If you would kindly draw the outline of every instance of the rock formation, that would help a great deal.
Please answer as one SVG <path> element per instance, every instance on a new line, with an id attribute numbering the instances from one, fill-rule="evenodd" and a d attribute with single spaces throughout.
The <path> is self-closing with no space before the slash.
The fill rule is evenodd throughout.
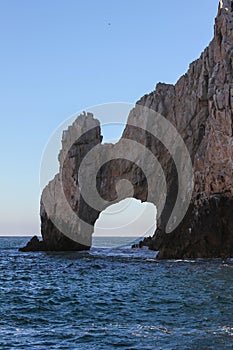
<path id="1" fill-rule="evenodd" d="M 153 202 L 161 213 L 154 236 L 142 243 L 159 252 L 158 258 L 233 257 L 233 217 L 231 213 L 233 209 L 233 178 L 232 174 L 233 164 L 233 3 L 229 0 L 222 0 L 219 5 L 218 14 L 215 22 L 214 37 L 199 59 L 191 63 L 188 72 L 173 85 L 159 83 L 154 91 L 138 101 L 135 108 L 131 111 L 122 137 L 116 145 L 103 144 L 99 122 L 90 113 L 79 116 L 63 135 L 61 152 L 59 156 L 61 170 L 43 191 L 41 203 L 41 231 L 43 239 L 43 249 L 38 242 L 38 250 L 75 250 L 88 249 L 91 245 L 91 237 L 93 226 L 99 215 L 109 204 L 131 196 L 141 200 Z M 191 202 L 185 217 L 172 232 L 166 233 L 166 226 L 172 213 L 178 193 L 178 177 L 174 159 L 162 143 L 146 130 L 156 130 L 157 125 L 146 117 L 140 119 L 140 106 L 148 108 L 163 115 L 177 130 L 183 139 L 190 154 L 194 173 L 194 185 Z M 82 161 L 94 147 L 95 151 L 86 162 L 82 174 L 87 180 L 87 187 L 92 188 L 93 163 L 98 171 L 96 178 L 96 187 L 100 196 L 105 200 L 95 210 L 81 194 L 78 173 Z M 157 158 L 159 162 L 147 168 L 148 150 Z M 139 159 L 134 145 L 135 141 L 142 146 Z M 130 156 L 126 156 L 123 151 L 126 147 Z M 69 207 L 64 207 L 64 196 Z M 168 137 L 168 143 L 174 141 Z M 191 189 L 189 182 L 187 192 Z M 161 168 L 165 177 L 161 176 Z M 167 189 L 164 199 L 165 185 Z M 185 177 L 180 181 L 185 183 Z"/>

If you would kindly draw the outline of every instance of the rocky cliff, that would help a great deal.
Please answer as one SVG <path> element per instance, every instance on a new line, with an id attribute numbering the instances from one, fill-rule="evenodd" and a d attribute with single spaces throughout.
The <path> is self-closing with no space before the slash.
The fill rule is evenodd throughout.
<path id="1" fill-rule="evenodd" d="M 35 249 L 52 250 L 73 250 L 88 249 L 91 244 L 91 237 L 93 226 L 99 215 L 108 205 L 130 196 L 146 201 L 151 201 L 157 206 L 159 215 L 155 236 L 141 244 L 147 244 L 152 249 L 159 250 L 158 258 L 184 258 L 233 256 L 233 218 L 231 214 L 233 207 L 233 178 L 232 174 L 233 162 L 233 3 L 229 0 L 222 0 L 219 5 L 218 14 L 215 21 L 214 38 L 198 59 L 190 65 L 188 72 L 173 85 L 159 83 L 154 91 L 140 99 L 130 114 L 122 137 L 116 145 L 103 144 L 99 122 L 90 113 L 81 115 L 63 135 L 59 174 L 48 185 L 43 191 L 41 203 L 41 231 L 44 242 L 36 244 Z M 193 165 L 194 187 L 186 178 L 185 164 L 180 164 L 182 171 L 177 170 L 177 163 L 174 159 L 183 158 L 183 148 L 177 148 L 173 155 L 170 151 L 174 135 L 167 132 L 166 128 L 158 133 L 158 124 L 156 120 L 156 112 L 163 116 L 178 132 L 187 147 Z M 174 211 L 178 196 L 183 204 L 189 196 L 191 191 L 190 204 L 184 218 L 179 222 L 179 213 Z M 88 198 L 93 197 L 93 182 L 98 193 L 94 195 L 95 206 L 88 203 Z M 155 115 L 141 112 L 141 107 L 154 111 Z M 158 161 L 148 161 L 148 150 Z M 171 230 L 167 230 L 168 223 L 177 222 Z M 33 249 L 29 244 L 25 249 Z M 83 180 L 80 184 L 79 174 Z M 162 140 L 166 140 L 166 146 Z"/>
<path id="2" fill-rule="evenodd" d="M 214 38 L 198 60 L 192 63 L 187 73 L 175 85 L 172 103 L 167 106 L 168 110 L 167 117 L 172 118 L 184 139 L 192 157 L 194 172 L 194 188 L 192 202 L 184 220 L 172 234 L 163 235 L 159 227 L 156 233 L 152 245 L 156 249 L 160 249 L 159 258 L 212 257 L 233 256 L 233 235 L 231 213 L 232 209 L 233 179 L 232 173 L 233 159 L 233 65 L 233 4 L 231 0 L 220 1 L 218 13 L 215 23 Z M 160 99 L 154 98 L 152 103 L 157 103 Z"/>

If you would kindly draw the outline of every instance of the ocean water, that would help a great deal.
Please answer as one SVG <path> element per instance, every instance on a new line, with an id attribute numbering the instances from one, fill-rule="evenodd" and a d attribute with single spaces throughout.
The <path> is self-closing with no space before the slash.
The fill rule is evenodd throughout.
<path id="1" fill-rule="evenodd" d="M 20 253 L 17 249 L 29 240 L 24 237 L 0 237 L 0 349 L 94 349 L 132 349 L 138 350 L 153 349 L 195 349 L 199 350 L 214 349 L 233 349 L 233 261 L 212 260 L 156 261 L 156 253 L 146 250 L 133 250 L 126 246 L 118 247 L 115 241 L 104 238 L 95 238 L 95 247 L 89 252 L 57 253 L 40 252 L 36 253 Z"/>

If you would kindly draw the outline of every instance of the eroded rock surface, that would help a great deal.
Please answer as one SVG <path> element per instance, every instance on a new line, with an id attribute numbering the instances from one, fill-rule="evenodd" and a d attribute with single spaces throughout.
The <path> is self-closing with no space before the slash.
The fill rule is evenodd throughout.
<path id="1" fill-rule="evenodd" d="M 89 248 L 94 224 L 100 213 L 109 204 L 103 203 L 95 210 L 81 196 L 78 174 L 81 162 L 94 146 L 97 150 L 85 165 L 84 176 L 91 179 L 93 164 L 99 169 L 96 180 L 96 187 L 101 197 L 113 203 L 127 197 L 132 196 L 143 201 L 149 200 L 159 208 L 164 200 L 165 204 L 160 217 L 154 237 L 144 242 L 152 249 L 159 250 L 159 258 L 225 257 L 233 255 L 233 217 L 231 213 L 233 209 L 233 84 L 233 8 L 231 0 L 222 0 L 219 5 L 218 14 L 215 22 L 214 37 L 199 59 L 190 64 L 188 72 L 174 85 L 158 83 L 154 91 L 137 102 L 137 106 L 145 106 L 162 115 L 172 123 L 182 137 L 190 154 L 194 172 L 194 186 L 191 203 L 185 217 L 176 229 L 168 234 L 164 231 L 175 203 L 178 192 L 178 177 L 173 158 L 164 145 L 146 131 L 156 129 L 156 125 L 151 124 L 151 119 L 140 118 L 137 107 L 130 112 L 127 125 L 121 139 L 116 145 L 107 144 L 101 145 L 102 137 L 99 123 L 90 113 L 81 115 L 68 130 L 63 133 L 62 150 L 59 157 L 61 167 L 59 173 L 43 191 L 41 203 L 41 231 L 45 250 L 80 250 Z M 147 156 L 146 150 L 151 151 L 157 158 L 161 166 L 154 164 L 144 172 Z M 133 187 L 119 188 L 117 193 L 117 185 L 122 178 L 128 180 Z M 132 140 L 143 146 L 139 159 Z M 167 197 L 163 198 L 165 184 L 161 175 L 161 168 L 164 173 L 167 190 Z M 54 226 L 54 217 L 60 217 L 59 222 Z M 69 206 L 64 208 L 63 194 Z M 124 154 L 127 147 L 129 159 Z M 104 166 L 103 159 L 110 159 Z M 151 185 L 149 194 L 148 181 Z M 191 184 L 187 184 L 188 192 Z M 71 206 L 73 214 L 69 214 Z M 65 229 L 67 235 L 63 234 Z"/>

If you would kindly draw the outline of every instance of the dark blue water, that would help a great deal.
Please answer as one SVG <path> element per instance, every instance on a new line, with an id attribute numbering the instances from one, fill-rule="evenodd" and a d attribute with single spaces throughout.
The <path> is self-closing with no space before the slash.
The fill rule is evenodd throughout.
<path id="1" fill-rule="evenodd" d="M 17 248 L 25 243 L 29 238 L 0 238 L 1 303 L 0 338 L 0 349 L 111 349 L 199 349 L 233 349 L 233 262 L 217 260 L 201 261 L 156 261 L 154 252 L 143 250 L 132 250 L 125 248 L 93 248 L 90 252 L 80 253 L 18 253 Z"/>

